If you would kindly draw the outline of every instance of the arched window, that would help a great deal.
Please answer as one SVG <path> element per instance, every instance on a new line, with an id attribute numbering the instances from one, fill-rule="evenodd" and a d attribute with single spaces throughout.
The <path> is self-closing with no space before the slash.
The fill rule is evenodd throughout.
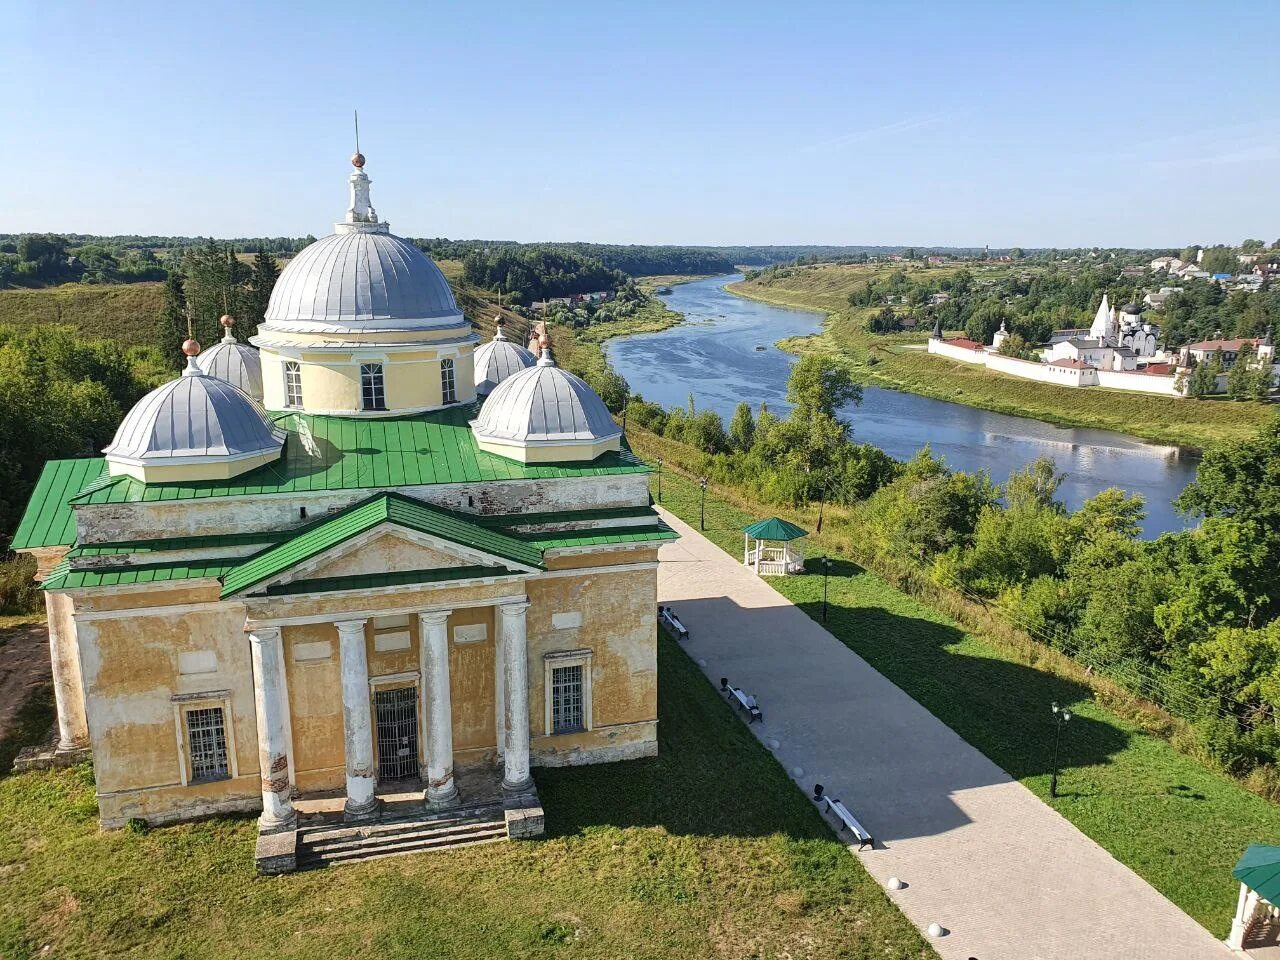
<path id="1" fill-rule="evenodd" d="M 362 363 L 360 368 L 361 374 L 361 389 L 362 409 L 368 411 L 386 411 L 383 367 L 382 363 Z"/>
<path id="2" fill-rule="evenodd" d="M 285 406 L 292 408 L 301 408 L 303 404 L 300 365 L 297 361 L 285 361 L 284 366 Z"/>
<path id="3" fill-rule="evenodd" d="M 441 359 L 441 385 L 442 401 L 445 405 L 457 402 L 454 360 L 450 358 Z"/>

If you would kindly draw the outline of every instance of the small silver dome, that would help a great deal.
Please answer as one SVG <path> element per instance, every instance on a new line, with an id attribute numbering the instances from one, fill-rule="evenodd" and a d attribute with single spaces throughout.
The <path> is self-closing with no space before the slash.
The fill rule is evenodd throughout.
<path id="1" fill-rule="evenodd" d="M 516 373 L 497 386 L 484 402 L 477 419 L 471 423 L 473 433 L 484 449 L 488 440 L 493 446 L 519 448 L 544 447 L 565 447 L 563 459 L 572 459 L 580 449 L 614 441 L 614 450 L 621 432 L 600 397 L 582 379 L 555 365 L 549 350 L 545 350 L 536 365 Z"/>
<path id="2" fill-rule="evenodd" d="M 259 402 L 263 401 L 263 386 L 260 355 L 257 349 L 237 341 L 229 329 L 223 340 L 196 356 L 195 362 L 202 372 L 231 384 Z"/>
<path id="3" fill-rule="evenodd" d="M 111 465 L 153 467 L 224 464 L 240 460 L 259 459 L 266 455 L 278 455 L 285 438 L 285 431 L 275 426 L 261 404 L 222 379 L 203 373 L 191 358 L 183 375 L 151 391 L 130 410 L 120 425 L 111 444 L 102 451 Z M 234 475 L 234 471 L 221 466 L 220 475 Z"/>
<path id="4" fill-rule="evenodd" d="M 505 337 L 500 319 L 493 340 L 480 346 L 474 352 L 474 379 L 477 395 L 485 395 L 491 392 L 501 383 L 513 375 L 535 364 L 536 358 L 532 352 Z"/>

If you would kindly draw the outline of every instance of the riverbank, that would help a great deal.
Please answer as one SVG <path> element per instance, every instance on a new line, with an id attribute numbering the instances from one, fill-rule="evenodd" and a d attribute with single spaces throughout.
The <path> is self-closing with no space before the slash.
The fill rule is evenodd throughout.
<path id="1" fill-rule="evenodd" d="M 821 334 L 778 342 L 779 347 L 793 353 L 820 351 L 840 357 L 860 382 L 1015 416 L 1027 417 L 1061 426 L 1106 429 L 1160 443 L 1200 449 L 1221 441 L 1249 436 L 1270 416 L 1271 405 L 1222 399 L 1191 400 L 1128 393 L 1101 388 L 1075 389 L 1023 380 L 926 353 L 927 331 L 877 336 L 866 329 L 866 319 L 876 308 L 856 309 L 848 306 L 847 295 L 872 276 L 864 270 L 843 265 L 811 267 L 766 283 L 746 280 L 725 286 L 727 292 L 743 298 L 779 306 L 808 309 L 827 314 Z"/>
<path id="2" fill-rule="evenodd" d="M 1218 937 L 1226 934 L 1238 889 L 1229 870 L 1249 842 L 1276 842 L 1280 837 L 1280 808 L 1206 763 L 1188 726 L 999 620 L 991 610 L 935 585 L 911 569 L 874 569 L 861 563 L 857 533 L 840 508 L 827 507 L 823 534 L 810 534 L 808 554 L 835 558 L 826 584 L 812 558 L 806 575 L 769 579 L 776 589 L 816 620 L 821 619 L 824 585 L 828 604 L 827 629 L 957 733 Z M 661 505 L 697 528 L 702 508 L 698 452 L 632 427 L 628 434 L 631 447 L 647 459 L 664 458 Z M 814 531 L 818 510 L 782 510 L 753 501 L 736 489 L 712 486 L 705 497 L 706 536 L 733 557 L 741 554 L 741 526 L 764 515 L 778 514 Z M 1054 727 L 1047 706 L 1054 701 L 1070 706 L 1077 718 L 1061 745 L 1058 796 L 1049 796 Z M 656 475 L 650 486 L 658 499 Z"/>

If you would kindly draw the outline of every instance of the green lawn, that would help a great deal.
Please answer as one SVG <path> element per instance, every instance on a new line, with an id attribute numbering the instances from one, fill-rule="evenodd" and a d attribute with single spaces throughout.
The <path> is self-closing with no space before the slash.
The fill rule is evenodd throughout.
<path id="1" fill-rule="evenodd" d="M 548 817 L 549 838 L 383 860 L 264 880 L 253 875 L 253 819 L 223 818 L 142 833 L 98 831 L 90 767 L 10 776 L 0 781 L 0 953 L 6 960 L 49 955 L 232 958 L 251 957 L 508 958 L 924 958 L 936 955 L 820 820 L 811 805 L 673 641 L 660 639 L 660 756 L 650 759 L 592 767 L 534 770 Z"/>
<path id="2" fill-rule="evenodd" d="M 1077 389 L 1025 380 L 927 353 L 923 348 L 928 332 L 879 336 L 868 333 L 865 320 L 879 308 L 850 308 L 847 295 L 870 278 L 891 272 L 885 265 L 813 265 L 767 283 L 743 282 L 728 286 L 729 291 L 751 299 L 827 312 L 828 321 L 819 335 L 788 340 L 785 348 L 794 352 L 813 350 L 837 354 L 847 360 L 859 381 L 1008 414 L 1029 417 L 1063 425 L 1115 430 L 1159 442 L 1202 448 L 1218 441 L 1251 435 L 1269 416 L 1270 407 L 1264 403 L 1230 401 L 1224 398 L 1190 400 L 1098 388 Z M 939 267 L 926 271 L 926 276 L 940 276 L 957 268 Z M 1009 268 L 993 267 L 978 276 L 994 276 Z"/>
<path id="3" fill-rule="evenodd" d="M 1017 661 L 937 611 L 913 599 L 847 559 L 837 558 L 829 583 L 828 629 L 880 671 L 1213 933 L 1226 936 L 1238 889 L 1229 871 L 1250 841 L 1280 843 L 1280 809 L 1091 702 L 1085 686 Z M 751 514 L 710 493 L 707 503 L 707 536 L 733 556 L 741 550 L 741 526 L 772 511 Z M 665 469 L 662 505 L 696 526 L 698 522 L 698 489 L 689 479 Z M 1048 797 L 1053 728 L 1049 706 L 1055 699 L 1077 711 L 1062 740 L 1063 773 L 1057 801 Z M 816 619 L 821 615 L 822 577 L 807 575 L 769 580 L 776 588 Z M 821 555 L 822 545 L 813 542 L 810 554 Z"/>

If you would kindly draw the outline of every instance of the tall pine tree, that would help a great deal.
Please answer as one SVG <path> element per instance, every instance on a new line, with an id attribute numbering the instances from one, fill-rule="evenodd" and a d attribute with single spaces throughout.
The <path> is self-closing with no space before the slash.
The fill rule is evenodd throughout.
<path id="1" fill-rule="evenodd" d="M 165 283 L 165 302 L 162 314 L 160 351 L 167 367 L 181 370 L 183 357 L 180 346 L 187 336 L 187 304 L 181 272 L 175 267 L 168 271 Z"/>
<path id="2" fill-rule="evenodd" d="M 264 250 L 259 250 L 255 257 L 252 276 L 249 282 L 249 289 L 245 304 L 245 330 L 251 330 L 263 322 L 270 297 L 280 273 L 279 264 L 273 256 Z"/>

